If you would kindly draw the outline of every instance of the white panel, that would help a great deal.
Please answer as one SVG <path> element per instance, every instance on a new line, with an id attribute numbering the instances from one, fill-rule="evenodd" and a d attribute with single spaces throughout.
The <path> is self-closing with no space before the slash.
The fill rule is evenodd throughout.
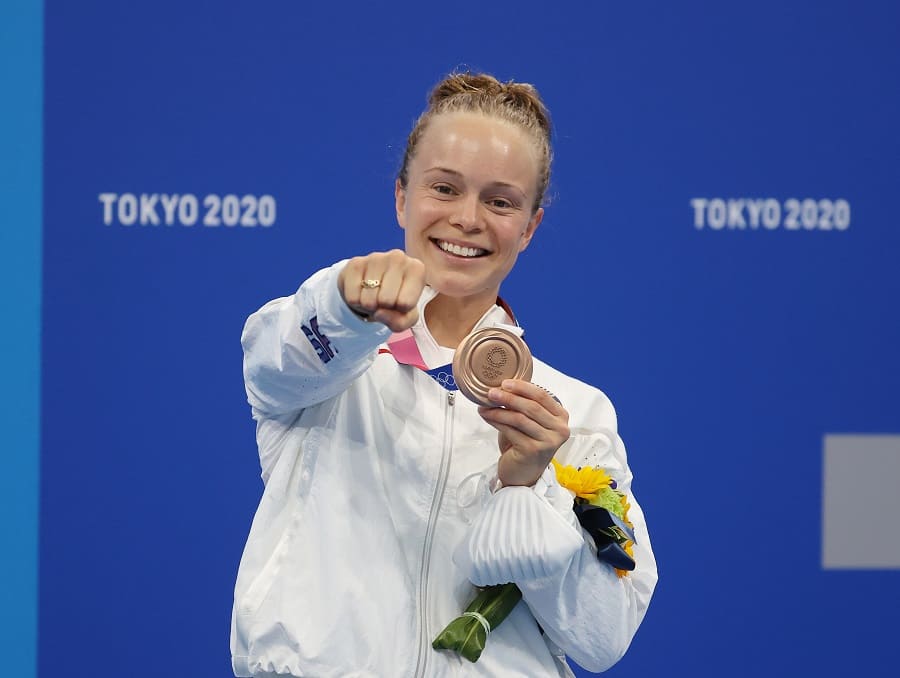
<path id="1" fill-rule="evenodd" d="M 827 434 L 824 438 L 823 481 L 823 537 L 822 562 L 825 569 L 887 569 L 900 568 L 900 435 Z"/>

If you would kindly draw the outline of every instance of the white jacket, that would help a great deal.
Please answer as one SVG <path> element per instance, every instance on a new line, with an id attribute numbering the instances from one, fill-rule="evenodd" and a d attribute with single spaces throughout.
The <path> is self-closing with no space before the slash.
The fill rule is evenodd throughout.
<path id="1" fill-rule="evenodd" d="M 382 324 L 362 322 L 343 302 L 336 286 L 343 261 L 313 275 L 293 296 L 273 300 L 248 319 L 242 338 L 246 387 L 255 421 L 265 490 L 251 528 L 236 581 L 231 640 L 233 667 L 236 676 L 294 675 L 318 678 L 486 676 L 531 678 L 570 676 L 562 651 L 588 670 L 604 671 L 624 654 L 649 604 L 658 575 L 642 511 L 630 492 L 631 478 L 612 405 L 604 394 L 535 360 L 533 381 L 556 394 L 570 414 L 571 439 L 556 454 L 561 462 L 603 465 L 629 497 L 636 536 L 636 570 L 623 579 L 596 557 L 592 540 L 582 534 L 572 511 L 572 496 L 557 484 L 552 466 L 533 488 L 509 487 L 490 493 L 499 454 L 496 431 L 479 417 L 475 404 L 443 387 L 426 373 L 377 350 L 391 334 Z M 451 652 L 432 650 L 431 641 L 474 597 L 478 585 L 515 581 L 524 597 L 504 623 L 493 631 L 479 661 L 473 664 Z M 429 368 L 443 357 L 421 320 L 413 330 Z M 495 306 L 478 325 L 511 321 Z M 435 293 L 427 287 L 420 302 L 420 312 Z"/>

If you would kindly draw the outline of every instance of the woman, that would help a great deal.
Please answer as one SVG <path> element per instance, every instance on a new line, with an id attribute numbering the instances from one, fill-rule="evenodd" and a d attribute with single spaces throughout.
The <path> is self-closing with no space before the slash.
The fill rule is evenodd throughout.
<path id="1" fill-rule="evenodd" d="M 572 509 L 572 495 L 559 486 L 550 459 L 603 466 L 627 494 L 631 479 L 611 402 L 602 393 L 535 360 L 533 383 L 510 379 L 488 393 L 495 407 L 479 407 L 457 394 L 447 374 L 456 346 L 475 328 L 516 322 L 498 296 L 499 287 L 541 222 L 551 160 L 549 116 L 533 86 L 459 73 L 439 83 L 411 134 L 395 190 L 397 220 L 405 232 L 405 248 L 342 261 L 311 276 L 293 296 L 271 301 L 248 320 L 242 338 L 247 392 L 255 420 L 265 491 L 251 529 L 236 583 L 232 633 L 233 666 L 237 676 L 393 677 L 418 676 L 569 676 L 563 653 L 592 671 L 603 671 L 621 658 L 645 612 L 656 581 L 656 568 L 640 508 L 630 495 L 637 568 L 625 578 L 597 558 L 593 541 L 581 531 Z M 480 585 L 513 581 L 524 598 L 491 637 L 477 664 L 430 646 L 434 636 L 466 607 Z"/>

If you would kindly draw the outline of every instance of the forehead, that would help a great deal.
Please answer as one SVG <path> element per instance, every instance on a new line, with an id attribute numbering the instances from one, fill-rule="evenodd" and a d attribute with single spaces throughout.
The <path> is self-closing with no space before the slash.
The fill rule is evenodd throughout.
<path id="1" fill-rule="evenodd" d="M 535 144 L 525 131 L 514 124 L 499 118 L 478 113 L 455 112 L 439 114 L 430 120 L 419 142 L 411 168 L 423 172 L 436 167 L 451 169 L 473 180 L 499 181 L 521 185 L 525 189 L 532 189 L 536 184 L 538 173 L 538 151 Z"/>

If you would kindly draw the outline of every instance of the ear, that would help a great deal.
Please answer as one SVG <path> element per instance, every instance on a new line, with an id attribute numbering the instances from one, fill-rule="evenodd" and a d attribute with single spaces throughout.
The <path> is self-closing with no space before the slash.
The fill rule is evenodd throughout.
<path id="1" fill-rule="evenodd" d="M 519 252 L 524 251 L 528 246 L 534 234 L 541 222 L 544 214 L 544 208 L 538 208 L 530 220 L 524 232 L 520 243 Z"/>
<path id="2" fill-rule="evenodd" d="M 395 205 L 397 221 L 401 228 L 405 229 L 406 227 L 405 209 L 406 203 L 406 190 L 402 187 L 399 179 L 395 181 Z"/>

